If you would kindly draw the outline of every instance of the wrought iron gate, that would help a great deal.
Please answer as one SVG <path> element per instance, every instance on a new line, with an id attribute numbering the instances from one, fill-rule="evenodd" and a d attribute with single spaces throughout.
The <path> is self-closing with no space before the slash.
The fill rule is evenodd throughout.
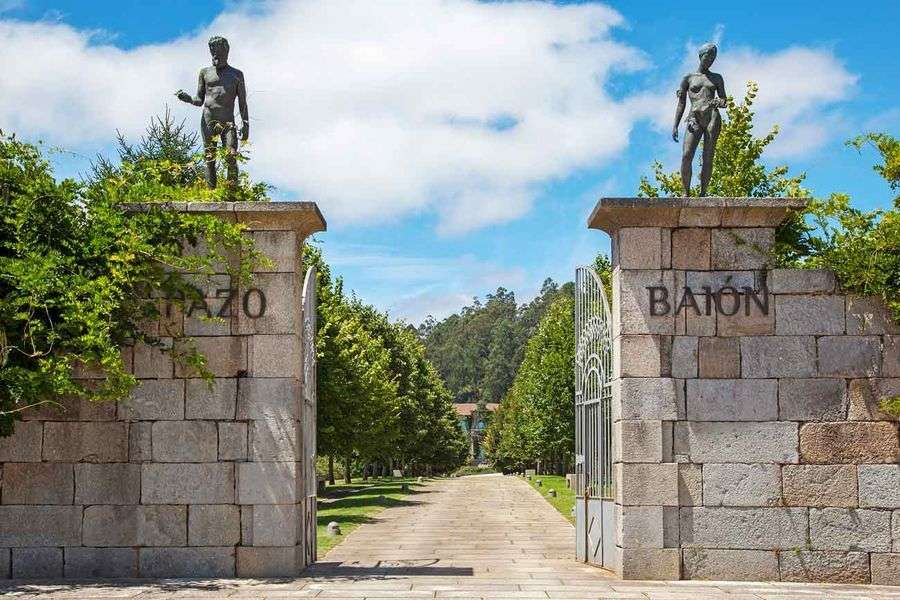
<path id="1" fill-rule="evenodd" d="M 302 341 L 303 363 L 301 405 L 300 410 L 303 470 L 302 479 L 303 548 L 305 565 L 311 564 L 317 560 L 316 552 L 317 500 L 316 453 L 317 383 L 316 378 L 317 364 L 316 360 L 317 304 L 317 275 L 315 267 L 309 267 L 305 277 L 302 294 Z"/>
<path id="2" fill-rule="evenodd" d="M 576 272 L 576 313 L 575 317 L 576 341 L 575 378 L 576 460 L 576 556 L 581 561 L 612 569 L 616 560 L 614 491 L 612 444 L 613 436 L 611 410 L 612 394 L 611 388 L 613 353 L 610 329 L 610 308 L 603 285 L 595 271 L 588 267 L 579 267 Z"/>

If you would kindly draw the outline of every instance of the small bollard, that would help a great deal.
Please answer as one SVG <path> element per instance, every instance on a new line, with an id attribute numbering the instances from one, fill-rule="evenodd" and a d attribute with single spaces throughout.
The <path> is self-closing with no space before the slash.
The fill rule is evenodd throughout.
<path id="1" fill-rule="evenodd" d="M 408 483 L 404 482 L 401 485 L 401 491 L 408 492 L 409 490 L 409 488 Z"/>
<path id="2" fill-rule="evenodd" d="M 333 521 L 328 523 L 327 528 L 327 534 L 332 537 L 341 535 L 341 530 L 339 524 Z"/>
<path id="3" fill-rule="evenodd" d="M 556 490 L 551 488 L 551 489 L 548 490 L 548 496 L 551 497 L 555 498 L 557 495 L 557 494 Z"/>
<path id="4" fill-rule="evenodd" d="M 542 480 L 538 479 L 535 482 L 536 486 L 538 487 L 542 487 Z"/>
<path id="5" fill-rule="evenodd" d="M 423 478 L 424 477 L 420 476 L 417 479 L 418 484 L 423 482 Z"/>

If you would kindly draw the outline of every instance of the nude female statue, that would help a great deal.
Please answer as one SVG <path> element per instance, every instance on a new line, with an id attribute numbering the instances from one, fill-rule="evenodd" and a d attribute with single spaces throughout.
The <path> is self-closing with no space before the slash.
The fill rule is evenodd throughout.
<path id="1" fill-rule="evenodd" d="M 686 96 L 690 98 L 691 107 L 686 120 L 687 124 L 683 145 L 681 172 L 684 195 L 690 197 L 690 186 L 692 174 L 692 163 L 699 141 L 703 139 L 702 167 L 700 177 L 700 196 L 706 196 L 707 188 L 711 177 L 715 148 L 721 127 L 721 117 L 718 109 L 726 106 L 724 80 L 722 76 L 709 70 L 717 55 L 717 46 L 708 42 L 699 49 L 699 67 L 697 72 L 688 74 L 684 77 L 676 94 L 678 98 L 672 135 L 674 141 L 678 142 L 678 128 L 686 107 Z"/>
<path id="2" fill-rule="evenodd" d="M 246 97 L 246 90 L 243 72 L 228 64 L 229 44 L 225 38 L 216 36 L 209 40 L 209 48 L 213 65 L 200 70 L 197 94 L 196 98 L 183 90 L 177 90 L 176 95 L 180 100 L 203 108 L 201 120 L 201 132 L 204 145 L 207 184 L 209 188 L 216 188 L 216 144 L 220 141 L 227 150 L 225 161 L 227 169 L 227 179 L 230 185 L 237 184 L 238 174 L 236 156 L 238 149 L 238 134 L 235 123 L 234 109 L 237 102 L 242 122 L 240 133 L 241 141 L 246 142 L 249 136 L 249 118 Z"/>

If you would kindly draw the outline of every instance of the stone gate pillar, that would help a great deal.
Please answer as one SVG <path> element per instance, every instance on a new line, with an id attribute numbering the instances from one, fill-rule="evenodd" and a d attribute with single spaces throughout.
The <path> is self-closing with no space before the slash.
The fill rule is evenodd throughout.
<path id="1" fill-rule="evenodd" d="M 804 207 L 803 199 L 733 198 L 662 199 L 602 198 L 588 224 L 611 235 L 613 265 L 612 332 L 614 349 L 613 416 L 617 521 L 618 575 L 631 579 L 724 579 L 900 582 L 900 452 L 896 419 L 877 410 L 877 399 L 900 393 L 900 332 L 877 299 L 846 297 L 836 287 L 834 275 L 826 271 L 770 270 L 770 256 L 776 228 L 791 211 Z"/>
<path id="2" fill-rule="evenodd" d="M 168 346 L 181 344 L 180 335 L 189 336 L 205 356 L 214 378 L 211 385 L 173 363 L 172 355 L 142 344 L 122 350 L 139 383 L 130 398 L 118 404 L 67 403 L 64 411 L 48 408 L 27 413 L 11 438 L 0 439 L 0 465 L 3 474 L 0 507 L 0 577 L 227 577 L 296 576 L 305 566 L 302 502 L 316 490 L 304 490 L 304 470 L 312 467 L 301 456 L 301 398 L 303 370 L 301 287 L 303 279 L 302 250 L 305 238 L 326 226 L 316 204 L 305 202 L 241 203 L 177 203 L 178 210 L 213 214 L 220 219 L 245 223 L 258 249 L 272 260 L 272 265 L 255 273 L 250 285 L 236 285 L 224 271 L 203 288 L 205 300 L 193 302 L 183 310 L 164 310 L 163 318 L 146 326 Z M 223 323 L 203 319 L 208 316 L 223 316 Z"/>

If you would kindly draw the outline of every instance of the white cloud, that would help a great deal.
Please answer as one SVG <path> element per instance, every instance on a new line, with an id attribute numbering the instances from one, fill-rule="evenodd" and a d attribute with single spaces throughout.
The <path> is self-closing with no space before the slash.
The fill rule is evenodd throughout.
<path id="1" fill-rule="evenodd" d="M 856 90 L 858 76 L 849 72 L 831 50 L 818 48 L 792 47 L 769 55 L 746 48 L 735 49 L 728 55 L 723 55 L 722 69 L 729 74 L 732 84 L 730 93 L 740 97 L 746 81 L 751 80 L 759 83 L 759 94 L 754 105 L 757 115 L 757 127 L 764 132 L 777 123 L 781 132 L 769 149 L 769 155 L 774 158 L 804 155 L 819 148 L 832 139 L 842 120 L 841 114 L 833 112 L 836 103 L 849 98 Z"/>
<path id="2" fill-rule="evenodd" d="M 612 39 L 611 30 L 624 24 L 621 15 L 602 4 L 561 5 L 520 0 L 489 3 L 466 0 L 272 0 L 252 9 L 240 3 L 194 35 L 123 51 L 109 44 L 109 37 L 56 22 L 27 23 L 0 19 L 0 69 L 5 79 L 0 101 L 0 123 L 4 128 L 89 154 L 112 141 L 116 128 L 131 136 L 139 135 L 149 118 L 170 103 L 176 115 L 197 123 L 200 111 L 176 101 L 172 94 L 178 87 L 193 90 L 199 68 L 209 62 L 205 42 L 211 34 L 224 34 L 232 43 L 232 62 L 247 74 L 252 125 L 252 175 L 276 184 L 287 196 L 318 201 L 332 226 L 383 221 L 421 212 L 437 214 L 439 234 L 453 235 L 527 214 L 542 185 L 580 169 L 601 167 L 625 149 L 632 126 L 638 119 L 653 118 L 666 130 L 670 125 L 677 74 L 667 88 L 616 100 L 604 89 L 612 73 L 647 67 L 643 52 Z M 776 152 L 806 152 L 830 138 L 827 109 L 853 92 L 856 80 L 829 50 L 795 47 L 771 54 L 725 46 L 718 64 L 732 93 L 739 95 L 745 79 L 753 78 L 762 85 L 758 103 L 760 127 L 779 121 L 783 131 Z M 683 68 L 696 68 L 692 50 Z"/>
<path id="3" fill-rule="evenodd" d="M 11 129 L 66 145 L 108 142 L 116 128 L 136 136 L 152 114 L 159 113 L 178 87 L 193 91 L 198 69 L 207 62 L 205 40 L 215 32 L 231 39 L 233 63 L 246 74 L 250 96 L 254 174 L 294 194 L 319 202 L 333 224 L 379 220 L 424 210 L 438 213 L 440 233 L 453 234 L 516 218 L 529 210 L 538 184 L 581 167 L 596 166 L 626 147 L 632 118 L 602 89 L 612 70 L 640 68 L 645 63 L 639 51 L 611 39 L 610 30 L 624 22 L 617 12 L 601 4 L 567 6 L 525 1 L 482 3 L 471 0 L 305 0 L 268 2 L 263 10 L 226 12 L 195 36 L 123 51 L 60 23 L 0 22 L 0 69 L 4 74 L 4 93 L 0 97 L 0 122 Z M 199 111 L 178 103 L 175 114 L 197 120 Z"/>

